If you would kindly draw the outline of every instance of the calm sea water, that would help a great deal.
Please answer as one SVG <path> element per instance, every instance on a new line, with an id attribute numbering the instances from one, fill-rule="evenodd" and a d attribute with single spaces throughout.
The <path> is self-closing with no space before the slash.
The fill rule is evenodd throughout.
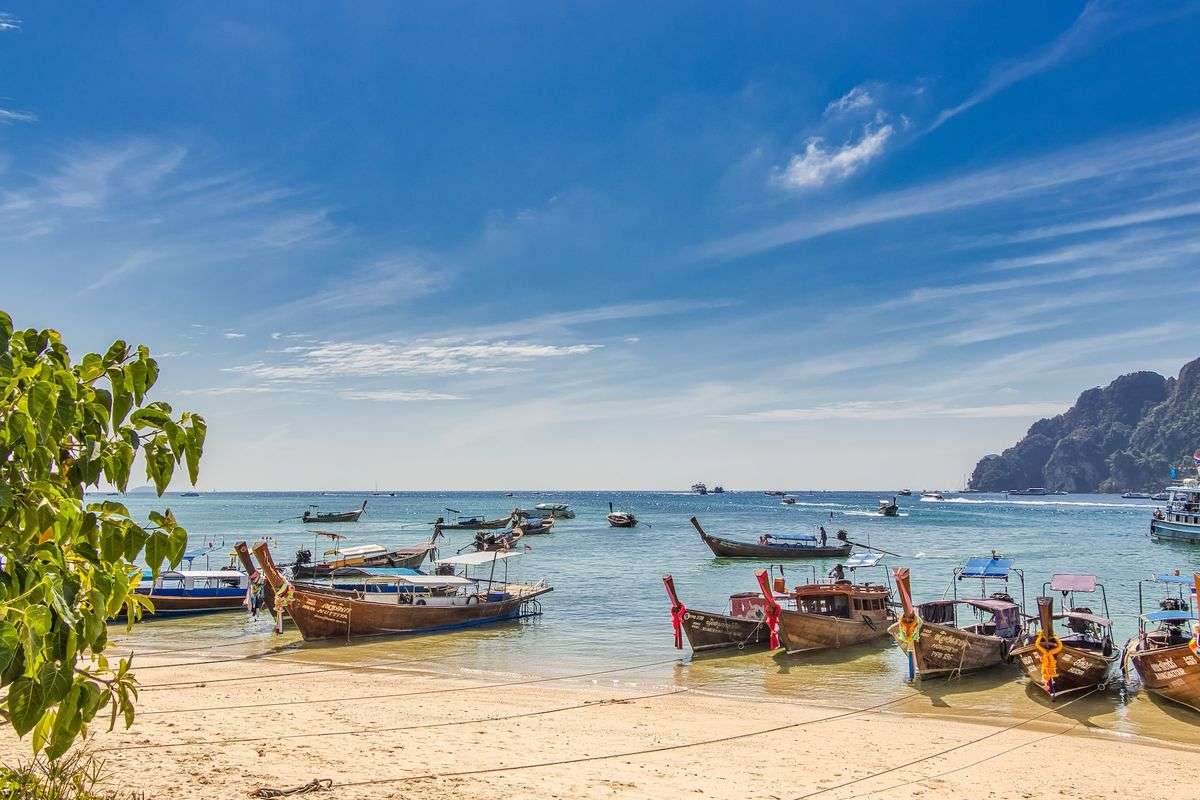
<path id="1" fill-rule="evenodd" d="M 416 543 L 429 538 L 431 520 L 452 510 L 498 517 L 514 507 L 553 501 L 570 502 L 578 517 L 557 522 L 552 535 L 526 538 L 534 550 L 521 559 L 514 578 L 549 580 L 556 590 L 543 599 L 543 617 L 473 631 L 365 642 L 351 646 L 308 644 L 296 647 L 292 657 L 344 662 L 394 660 L 453 674 L 566 675 L 669 660 L 676 654 L 661 575 L 671 572 L 684 603 L 696 609 L 725 610 L 731 592 L 755 590 L 755 562 L 715 559 L 687 521 L 695 514 L 709 532 L 752 540 L 764 532 L 814 532 L 819 524 L 899 554 L 884 564 L 910 566 L 917 602 L 949 596 L 952 569 L 968 557 L 998 551 L 1022 568 L 1029 607 L 1053 572 L 1093 572 L 1104 584 L 1119 643 L 1136 630 L 1139 580 L 1155 572 L 1200 569 L 1200 547 L 1149 541 L 1150 502 L 1095 495 L 1009 499 L 996 495 L 967 495 L 940 502 L 901 497 L 899 518 L 883 518 L 872 512 L 885 493 L 795 493 L 798 503 L 790 507 L 758 492 L 729 492 L 722 495 L 646 492 L 398 493 L 395 497 L 340 493 L 217 493 L 194 498 L 131 496 L 125 500 L 135 513 L 168 504 L 191 533 L 190 547 L 209 540 L 222 546 L 209 562 L 216 569 L 235 540 L 269 537 L 278 560 L 289 562 L 299 546 L 313 547 L 312 529 L 294 519 L 312 502 L 327 511 L 348 510 L 370 500 L 361 522 L 337 526 L 356 544 Z M 697 658 L 589 678 L 592 682 L 632 687 L 679 683 L 718 693 L 860 706 L 907 694 L 904 656 L 884 639 L 880 645 L 801 658 L 760 652 Z M 926 685 L 902 709 L 969 717 L 1031 717 L 1045 701 L 1021 681 L 1014 667 Z M 1098 729 L 1200 743 L 1200 715 L 1136 693 L 1123 704 L 1116 690 L 1079 701 L 1061 712 Z M 143 650 L 214 644 L 250 650 L 299 641 L 294 630 L 274 637 L 269 621 L 247 622 L 240 613 L 146 623 L 131 635 L 113 631 L 118 640 Z M 605 518 L 610 500 L 618 509 L 634 511 L 643 524 L 632 530 L 608 528 Z M 447 555 L 470 541 L 474 533 L 451 530 L 440 551 Z M 803 579 L 805 566 L 788 566 L 789 583 Z M 1019 599 L 1021 584 L 1015 579 L 1008 591 Z M 822 574 L 833 562 L 813 562 Z M 963 586 L 968 596 L 979 584 Z"/>

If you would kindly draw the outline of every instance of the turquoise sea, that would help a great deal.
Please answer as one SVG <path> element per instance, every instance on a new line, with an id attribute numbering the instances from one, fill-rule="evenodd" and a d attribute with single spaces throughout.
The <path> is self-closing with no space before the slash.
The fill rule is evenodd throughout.
<path id="1" fill-rule="evenodd" d="M 1150 542 L 1148 532 L 1153 503 L 1103 495 L 1020 498 L 984 494 L 949 496 L 942 502 L 900 497 L 901 516 L 885 519 L 872 511 L 887 492 L 793 492 L 798 504 L 789 507 L 757 491 L 701 496 L 680 492 L 442 492 L 375 496 L 368 492 L 304 493 L 210 493 L 199 497 L 130 495 L 124 500 L 135 513 L 168 505 L 190 532 L 190 546 L 218 543 L 208 565 L 218 568 L 235 541 L 269 537 L 278 561 L 290 561 L 299 546 L 313 547 L 312 528 L 294 520 L 311 503 L 326 511 L 348 510 L 370 501 L 361 522 L 336 526 L 353 544 L 421 542 L 429 537 L 431 521 L 449 509 L 494 517 L 541 502 L 568 502 L 578 517 L 557 522 L 552 535 L 526 538 L 533 549 L 521 559 L 514 577 L 533 580 L 544 577 L 554 586 L 541 617 L 478 630 L 341 645 L 325 643 L 301 644 L 294 630 L 275 637 L 268 619 L 250 622 L 241 613 L 148 622 L 130 634 L 114 628 L 115 638 L 139 651 L 218 646 L 222 655 L 294 643 L 297 657 L 350 663 L 389 660 L 440 673 L 564 677 L 644 664 L 649 666 L 587 678 L 592 682 L 637 686 L 672 683 L 720 693 L 861 707 L 906 693 L 904 656 L 890 643 L 808 657 L 751 652 L 693 658 L 674 649 L 668 603 L 660 576 L 671 573 L 684 603 L 696 609 L 725 610 L 730 593 L 754 590 L 756 562 L 714 558 L 687 521 L 695 514 L 710 533 L 753 540 L 763 532 L 814 532 L 819 524 L 898 554 L 883 563 L 911 567 L 917 602 L 949 596 L 952 569 L 969 557 L 999 551 L 1023 570 L 1029 608 L 1053 572 L 1093 572 L 1105 586 L 1119 644 L 1136 630 L 1139 580 L 1155 572 L 1200 570 L 1200 547 Z M 1047 701 L 1026 687 L 1014 668 L 925 685 L 905 710 L 975 717 L 1027 717 Z M 1086 698 L 1062 711 L 1100 730 L 1200 743 L 1200 715 L 1134 692 L 1125 704 L 1116 686 L 1110 693 Z M 610 500 L 618 509 L 634 511 L 642 524 L 634 529 L 609 529 L 605 519 Z M 450 531 L 440 551 L 448 555 L 471 540 L 472 531 Z M 805 561 L 788 565 L 789 583 L 806 579 Z M 977 590 L 978 582 L 962 582 L 967 596 Z M 1008 591 L 1019 599 L 1021 586 L 1015 579 Z M 833 562 L 813 562 L 822 574 Z"/>

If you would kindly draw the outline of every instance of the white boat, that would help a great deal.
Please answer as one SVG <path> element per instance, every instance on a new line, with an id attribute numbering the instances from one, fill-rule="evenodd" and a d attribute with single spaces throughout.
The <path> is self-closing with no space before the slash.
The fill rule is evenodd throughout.
<path id="1" fill-rule="evenodd" d="M 784 495 L 781 500 L 782 504 L 789 505 L 794 505 L 797 499 L 789 495 Z"/>
<path id="2" fill-rule="evenodd" d="M 697 494 L 704 495 L 708 494 L 708 490 L 705 484 L 701 482 L 702 483 L 695 483 L 690 487 L 690 491 Z"/>
<path id="3" fill-rule="evenodd" d="M 1010 490 L 1008 493 L 1009 495 L 1026 496 L 1045 496 L 1053 493 L 1042 487 L 1029 487 L 1031 488 Z"/>
<path id="4" fill-rule="evenodd" d="M 1150 528 L 1151 538 L 1157 540 L 1181 541 L 1185 542 L 1200 543 L 1200 483 L 1195 479 L 1189 479 L 1176 486 L 1168 487 L 1166 491 L 1168 498 L 1164 506 L 1156 509 L 1153 513 Z"/>
<path id="5" fill-rule="evenodd" d="M 1152 499 L 1150 493 L 1142 492 L 1134 492 L 1130 491 L 1122 494 L 1121 497 L 1125 499 Z"/>
<path id="6" fill-rule="evenodd" d="M 934 491 L 922 492 L 921 496 L 921 500 L 944 501 L 945 497 L 942 493 Z"/>

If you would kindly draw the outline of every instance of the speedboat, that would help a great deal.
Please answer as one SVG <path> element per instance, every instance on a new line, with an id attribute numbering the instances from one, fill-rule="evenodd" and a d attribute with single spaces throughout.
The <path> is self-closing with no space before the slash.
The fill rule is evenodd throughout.
<path id="1" fill-rule="evenodd" d="M 794 505 L 797 499 L 789 495 L 784 495 L 782 498 L 781 503 L 787 505 Z"/>
<path id="2" fill-rule="evenodd" d="M 1007 494 L 1021 496 L 1044 496 L 1052 493 L 1042 487 L 1029 487 L 1031 488 L 1010 490 Z"/>
<path id="3" fill-rule="evenodd" d="M 944 501 L 945 497 L 942 493 L 934 491 L 922 492 L 921 496 L 921 500 Z"/>
<path id="4" fill-rule="evenodd" d="M 702 483 L 695 483 L 690 487 L 690 491 L 697 494 L 704 495 L 708 494 L 708 490 L 705 484 L 701 482 Z"/>
<path id="5" fill-rule="evenodd" d="M 1152 499 L 1152 497 L 1149 493 L 1141 492 L 1131 492 L 1133 491 L 1124 493 L 1120 496 L 1125 499 Z"/>
<path id="6" fill-rule="evenodd" d="M 912 495 L 912 490 L 907 488 L 899 490 L 899 495 L 908 497 Z"/>

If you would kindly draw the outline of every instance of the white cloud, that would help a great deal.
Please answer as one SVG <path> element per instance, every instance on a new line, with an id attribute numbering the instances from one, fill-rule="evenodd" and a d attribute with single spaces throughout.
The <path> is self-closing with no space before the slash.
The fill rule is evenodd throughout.
<path id="1" fill-rule="evenodd" d="M 490 342 L 451 343 L 441 341 L 400 344 L 389 342 L 327 342 L 315 346 L 294 348 L 301 357 L 286 363 L 261 362 L 224 368 L 228 372 L 255 376 L 260 379 L 274 381 L 314 381 L 335 376 L 397 374 L 444 375 L 506 372 L 525 362 L 586 354 L 603 347 L 597 344 L 553 345 L 501 341 Z"/>
<path id="2" fill-rule="evenodd" d="M 973 406 L 959 406 L 917 403 L 902 401 L 851 401 L 825 404 L 801 408 L 784 408 L 725 415 L 720 418 L 748 422 L 798 422 L 840 420 L 863 421 L 886 421 L 910 419 L 938 419 L 953 418 L 976 419 L 1005 418 L 1037 418 L 1059 414 L 1069 408 L 1070 402 L 1034 402 Z"/>
<path id="3" fill-rule="evenodd" d="M 423 390 L 351 390 L 340 392 L 339 396 L 345 399 L 352 400 L 380 402 L 414 402 L 437 401 L 454 401 L 468 399 L 462 396 Z"/>
<path id="4" fill-rule="evenodd" d="M 1044 239 L 1134 226 L 1152 222 L 1166 221 L 1183 217 L 1200 215 L 1200 202 L 1188 203 L 1152 208 L 1126 213 L 1091 219 L 1079 222 L 1038 227 L 1005 236 L 983 238 L 979 243 L 985 245 L 997 243 L 1023 243 Z"/>
<path id="5" fill-rule="evenodd" d="M 806 189 L 820 187 L 831 181 L 839 181 L 848 178 L 881 155 L 894 131 L 892 124 L 870 123 L 864 127 L 861 138 L 856 142 L 848 141 L 836 150 L 827 150 L 821 137 L 810 138 L 806 143 L 804 152 L 793 156 L 787 166 L 775 173 L 774 179 L 777 184 L 794 189 Z"/>
<path id="6" fill-rule="evenodd" d="M 825 114 L 839 113 L 871 107 L 875 102 L 874 98 L 863 84 L 855 87 L 838 99 L 829 103 L 825 110 Z"/>
<path id="7" fill-rule="evenodd" d="M 267 221 L 256 238 L 261 244 L 274 248 L 288 248 L 300 245 L 322 245 L 335 241 L 343 232 L 330 218 L 329 212 L 324 209 L 311 210 L 292 212 Z"/>
<path id="8" fill-rule="evenodd" d="M 17 111 L 10 109 L 0 108 L 0 123 L 7 124 L 22 122 L 36 122 L 37 116 L 30 112 Z"/>
<path id="9" fill-rule="evenodd" d="M 224 338 L 229 339 L 238 339 L 245 338 L 247 334 L 243 333 L 234 331 L 227 331 L 222 334 Z"/>
<path id="10" fill-rule="evenodd" d="M 1103 140 L 1065 149 L 1044 156 L 1009 162 L 962 176 L 886 193 L 824 213 L 810 213 L 784 222 L 743 232 L 702 246 L 694 253 L 701 258 L 737 258 L 834 233 L 898 220 L 941 213 L 1052 192 L 1089 181 L 1118 178 L 1127 189 L 1132 177 L 1142 183 L 1200 163 L 1200 124 L 1194 121 L 1135 136 Z"/>
<path id="11" fill-rule="evenodd" d="M 14 31 L 20 29 L 20 20 L 10 14 L 4 12 L 0 12 L 0 32 L 5 31 Z"/>
<path id="12" fill-rule="evenodd" d="M 283 391 L 281 387 L 246 386 L 248 387 L 214 387 L 179 390 L 178 394 L 183 395 L 218 396 L 223 396 L 245 394 L 268 394 Z"/>

